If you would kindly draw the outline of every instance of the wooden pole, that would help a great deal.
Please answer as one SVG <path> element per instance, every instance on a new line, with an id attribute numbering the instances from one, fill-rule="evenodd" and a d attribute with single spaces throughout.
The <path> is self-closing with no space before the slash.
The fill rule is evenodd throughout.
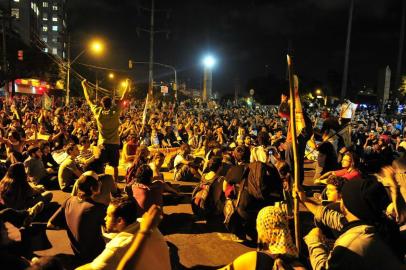
<path id="1" fill-rule="evenodd" d="M 291 57 L 287 54 L 288 72 L 289 81 L 290 99 L 290 129 L 292 141 L 292 145 L 294 160 L 294 187 L 293 192 L 297 192 L 298 184 L 299 186 L 300 177 L 298 153 L 297 137 L 296 126 L 295 103 L 294 77 L 293 70 L 293 65 Z M 301 235 L 300 231 L 299 208 L 299 198 L 296 196 L 294 196 L 294 217 L 295 239 L 295 243 L 298 250 L 300 253 L 300 243 Z"/>

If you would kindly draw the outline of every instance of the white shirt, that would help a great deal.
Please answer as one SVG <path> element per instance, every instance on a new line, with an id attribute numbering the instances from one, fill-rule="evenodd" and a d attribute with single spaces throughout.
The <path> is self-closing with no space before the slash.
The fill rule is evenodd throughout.
<path id="1" fill-rule="evenodd" d="M 125 231 L 115 234 L 108 234 L 108 236 L 113 238 L 107 243 L 103 252 L 90 263 L 91 268 L 95 270 L 113 270 L 117 269 L 118 264 L 130 246 L 134 237 L 134 233 L 138 232 L 140 226 L 138 222 L 135 222 L 126 227 Z M 142 270 L 146 269 L 151 270 L 161 269 L 165 270 L 171 268 L 169 253 L 169 249 L 163 236 L 157 228 L 147 238 L 144 248 L 140 250 L 141 255 L 137 264 L 137 270 Z"/>
<path id="2" fill-rule="evenodd" d="M 341 105 L 341 107 L 340 114 L 341 118 L 352 119 L 353 115 L 353 111 L 355 114 L 355 111 L 358 105 L 349 101 L 347 101 L 347 102 Z"/>
<path id="3" fill-rule="evenodd" d="M 268 155 L 264 147 L 265 146 L 256 146 L 258 147 L 253 147 L 251 150 L 250 161 L 251 163 L 257 161 L 264 162 L 262 163 L 267 163 Z"/>

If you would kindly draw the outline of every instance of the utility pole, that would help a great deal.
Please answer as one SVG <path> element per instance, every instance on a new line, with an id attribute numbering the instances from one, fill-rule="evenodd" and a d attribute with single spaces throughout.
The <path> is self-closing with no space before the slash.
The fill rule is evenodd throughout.
<path id="1" fill-rule="evenodd" d="M 347 35 L 346 44 L 345 55 L 344 66 L 342 82 L 341 95 L 341 99 L 343 100 L 346 96 L 348 77 L 348 72 L 349 58 L 350 48 L 351 36 L 352 24 L 354 5 L 354 0 L 350 0 L 349 15 L 347 29 Z"/>
<path id="2" fill-rule="evenodd" d="M 150 49 L 149 62 L 149 69 L 148 82 L 149 80 L 148 89 L 148 94 L 149 98 L 153 99 L 153 84 L 154 52 L 154 34 L 159 33 L 165 32 L 168 33 L 168 31 L 166 30 L 155 31 L 155 12 L 160 11 L 165 11 L 163 10 L 157 10 L 155 7 L 155 0 L 151 0 L 151 7 L 150 9 L 142 7 L 141 9 L 145 10 L 150 12 L 150 25 L 149 29 L 140 28 L 140 27 L 137 28 L 137 32 L 142 31 L 146 32 L 150 34 L 150 46 L 149 51 Z"/>
<path id="3" fill-rule="evenodd" d="M 154 53 L 154 13 L 155 11 L 154 0 L 151 0 L 151 5 L 150 24 L 150 32 L 149 30 L 150 36 L 150 48 L 149 67 L 149 78 L 148 93 L 151 98 L 153 98 L 153 65 L 154 57 L 153 59 Z"/>
<path id="4" fill-rule="evenodd" d="M 70 49 L 71 51 L 70 44 L 70 35 L 68 35 L 68 42 L 67 47 L 68 45 L 67 52 L 67 72 L 66 89 L 66 103 L 65 101 L 66 106 L 69 106 L 70 98 L 70 71 L 71 67 L 70 54 Z"/>
<path id="5" fill-rule="evenodd" d="M 404 41 L 405 24 L 406 10 L 406 4 L 405 0 L 402 0 L 402 10 L 401 23 L 399 40 L 398 55 L 395 79 L 395 85 L 394 89 L 397 91 L 399 90 L 401 79 L 402 59 L 403 55 Z"/>

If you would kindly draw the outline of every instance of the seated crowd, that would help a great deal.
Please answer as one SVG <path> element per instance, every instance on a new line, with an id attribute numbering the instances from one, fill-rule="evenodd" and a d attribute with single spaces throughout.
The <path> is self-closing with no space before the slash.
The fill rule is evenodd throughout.
<path id="1" fill-rule="evenodd" d="M 404 123 L 395 118 L 381 117 L 374 111 L 359 111 L 351 123 L 350 143 L 344 141 L 336 110 L 305 109 L 306 128 L 298 135 L 300 184 L 294 185 L 294 159 L 287 119 L 275 108 L 263 106 L 248 108 L 240 105 L 200 106 L 188 101 L 178 104 L 151 101 L 146 118 L 143 114 L 144 103 L 132 100 L 125 106 L 103 98 L 100 106 L 90 102 L 85 90 L 87 104 L 80 99 L 74 99 L 68 107 L 58 106 L 58 99 L 51 109 L 43 109 L 39 98 L 24 96 L 1 100 L 0 123 L 2 162 L 0 168 L 0 257 L 8 269 L 70 269 L 56 257 L 37 258 L 25 244 L 24 233 L 19 241 L 9 237 L 5 224 L 9 223 L 24 232 L 51 207 L 53 196 L 52 190 L 60 190 L 70 195 L 47 220 L 47 230 L 66 230 L 74 256 L 72 269 L 171 269 L 169 248 L 159 228 L 146 228 L 153 212 L 163 208 L 166 196 L 177 198 L 184 195 L 171 183 L 194 182 L 195 186 L 190 202 L 196 218 L 220 222 L 240 240 L 258 243 L 258 249 L 241 255 L 221 269 L 405 269 L 406 239 L 406 182 L 403 177 L 406 169 L 406 143 L 403 139 Z M 306 234 L 297 248 L 292 231 L 294 198 L 298 200 L 314 217 L 315 228 L 302 228 Z M 311 187 L 304 180 L 304 161 L 314 156 L 315 173 Z M 165 179 L 164 171 L 173 172 L 173 179 Z"/>

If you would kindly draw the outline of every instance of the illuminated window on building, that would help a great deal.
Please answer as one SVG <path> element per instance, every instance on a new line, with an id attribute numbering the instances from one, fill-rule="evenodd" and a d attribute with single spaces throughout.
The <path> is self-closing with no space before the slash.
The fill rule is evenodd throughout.
<path id="1" fill-rule="evenodd" d="M 42 30 L 43 32 L 47 32 L 48 30 L 48 26 L 42 26 Z"/>
<path id="2" fill-rule="evenodd" d="M 57 11 L 58 10 L 58 6 L 57 5 L 53 5 L 52 8 L 52 10 Z"/>
<path id="3" fill-rule="evenodd" d="M 52 54 L 55 54 L 56 56 L 57 52 L 57 48 L 52 48 Z"/>
<path id="4" fill-rule="evenodd" d="M 57 41 L 57 37 L 52 37 L 52 42 L 56 43 Z"/>
<path id="5" fill-rule="evenodd" d="M 20 17 L 20 13 L 19 8 L 12 8 L 11 11 L 11 16 L 16 18 L 17 19 L 21 18 Z"/>
<path id="6" fill-rule="evenodd" d="M 44 52 L 48 53 L 48 48 L 44 48 Z"/>
<path id="7" fill-rule="evenodd" d="M 57 22 L 58 20 L 58 18 L 57 17 L 53 17 L 52 20 L 52 21 Z"/>
<path id="8" fill-rule="evenodd" d="M 54 26 L 56 25 L 52 26 L 52 31 L 58 31 L 58 26 Z"/>
<path id="9" fill-rule="evenodd" d="M 48 7 L 48 2 L 44 2 L 42 3 L 43 7 Z"/>
<path id="10" fill-rule="evenodd" d="M 14 2 L 21 2 L 18 0 L 14 0 Z"/>
<path id="11" fill-rule="evenodd" d="M 43 37 L 42 40 L 45 42 L 47 42 L 47 37 Z"/>

